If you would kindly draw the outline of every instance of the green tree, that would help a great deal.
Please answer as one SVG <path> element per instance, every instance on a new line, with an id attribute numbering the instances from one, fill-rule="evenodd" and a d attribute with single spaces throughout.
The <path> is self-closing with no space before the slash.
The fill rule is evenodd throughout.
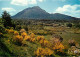
<path id="1" fill-rule="evenodd" d="M 72 25 L 73 24 L 69 23 L 68 22 L 67 27 L 72 27 Z"/>
<path id="2" fill-rule="evenodd" d="M 4 33 L 5 30 L 3 29 L 5 29 L 3 23 L 3 21 L 0 17 L 0 33 Z"/>
<path id="3" fill-rule="evenodd" d="M 4 11 L 2 14 L 2 16 L 4 23 L 4 27 L 11 26 L 12 26 L 11 18 L 9 13 L 6 12 L 8 11 Z"/>

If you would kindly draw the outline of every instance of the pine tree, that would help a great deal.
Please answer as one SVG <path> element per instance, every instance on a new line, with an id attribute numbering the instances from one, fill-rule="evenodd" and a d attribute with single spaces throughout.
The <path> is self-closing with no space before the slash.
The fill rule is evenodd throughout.
<path id="1" fill-rule="evenodd" d="M 4 27 L 11 26 L 12 26 L 11 18 L 9 13 L 6 12 L 8 11 L 4 11 L 2 15 L 2 16 L 4 23 Z"/>

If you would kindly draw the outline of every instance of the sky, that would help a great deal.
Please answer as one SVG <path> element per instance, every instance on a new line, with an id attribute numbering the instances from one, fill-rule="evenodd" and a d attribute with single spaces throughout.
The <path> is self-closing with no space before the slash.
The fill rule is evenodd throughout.
<path id="1" fill-rule="evenodd" d="M 25 9 L 26 8 L 36 6 L 38 6 L 43 9 L 47 12 L 50 13 L 54 13 L 52 14 L 57 13 L 59 13 L 67 15 L 74 17 L 80 18 L 80 0 L 0 0 L 0 17 L 2 13 L 2 12 L 6 10 L 9 14 L 10 12 L 11 17 L 12 16 Z"/>

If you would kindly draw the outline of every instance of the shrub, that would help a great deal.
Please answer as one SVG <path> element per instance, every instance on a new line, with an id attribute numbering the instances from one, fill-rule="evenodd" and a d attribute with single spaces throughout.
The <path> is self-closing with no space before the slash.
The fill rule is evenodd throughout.
<path id="1" fill-rule="evenodd" d="M 3 25 L 0 25 L 0 31 L 1 33 L 5 33 L 5 29 Z"/>
<path id="2" fill-rule="evenodd" d="M 58 52 L 63 52 L 62 49 L 63 51 L 64 47 L 62 43 L 58 42 L 57 44 L 56 42 L 53 48 L 53 50 L 60 51 Z"/>
<path id="3" fill-rule="evenodd" d="M 74 46 L 70 46 L 72 47 L 68 49 L 68 54 L 73 55 L 78 55 L 76 56 L 80 55 L 80 50 Z"/>
<path id="4" fill-rule="evenodd" d="M 28 27 L 27 26 L 23 26 L 23 28 L 27 31 L 28 31 Z"/>
<path id="5" fill-rule="evenodd" d="M 18 31 L 14 31 L 14 35 L 19 35 Z"/>
<path id="6" fill-rule="evenodd" d="M 54 35 L 52 36 L 53 40 L 57 41 L 55 40 L 57 40 L 61 42 L 63 41 L 63 38 L 59 35 Z M 52 39 L 51 38 L 51 40 L 52 40 Z"/>
<path id="7" fill-rule="evenodd" d="M 69 23 L 68 22 L 67 27 L 72 27 L 72 25 L 73 24 Z"/>
<path id="8" fill-rule="evenodd" d="M 68 42 L 70 46 L 75 46 L 76 42 L 74 41 L 76 40 L 70 39 Z"/>
<path id="9" fill-rule="evenodd" d="M 70 46 L 74 46 L 79 48 L 79 43 L 74 40 L 75 39 L 70 39 L 68 42 L 68 43 Z"/>
<path id="10" fill-rule="evenodd" d="M 26 32 L 26 30 L 25 29 L 21 29 L 20 32 L 21 33 Z"/>
<path id="11" fill-rule="evenodd" d="M 44 38 L 44 36 L 37 36 L 37 41 L 43 40 Z"/>
<path id="12" fill-rule="evenodd" d="M 31 42 L 35 42 L 35 38 L 31 38 L 30 40 Z"/>
<path id="13" fill-rule="evenodd" d="M 52 44 L 53 50 L 56 50 L 54 51 L 58 52 L 56 51 L 63 52 L 64 46 L 59 39 L 55 38 L 51 38 L 53 39 L 50 39 L 50 43 Z"/>
<path id="14" fill-rule="evenodd" d="M 49 56 L 53 54 L 53 51 L 48 48 L 38 48 L 35 52 L 35 54 L 37 57 L 39 56 L 43 57 L 46 56 L 50 55 Z"/>
<path id="15" fill-rule="evenodd" d="M 36 34 L 32 33 L 30 34 L 31 38 L 35 38 L 35 35 Z"/>
<path id="16" fill-rule="evenodd" d="M 19 45 L 20 44 L 22 44 L 23 38 L 22 36 L 18 35 L 15 36 L 15 34 L 13 38 L 15 39 L 13 39 L 15 43 Z"/>
<path id="17" fill-rule="evenodd" d="M 28 33 L 25 32 L 21 33 L 21 35 L 24 39 L 24 37 L 28 35 L 26 34 Z"/>
<path id="18" fill-rule="evenodd" d="M 22 29 L 21 25 L 16 25 L 15 29 L 19 31 L 21 29 Z"/>
<path id="19" fill-rule="evenodd" d="M 24 40 L 26 40 L 30 41 L 30 36 L 28 35 L 24 37 Z"/>
<path id="20" fill-rule="evenodd" d="M 9 33 L 14 33 L 14 30 L 13 29 L 9 29 L 8 32 Z"/>

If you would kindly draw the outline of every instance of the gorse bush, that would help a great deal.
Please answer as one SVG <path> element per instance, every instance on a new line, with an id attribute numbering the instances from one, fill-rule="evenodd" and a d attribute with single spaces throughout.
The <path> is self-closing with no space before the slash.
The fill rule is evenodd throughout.
<path id="1" fill-rule="evenodd" d="M 48 48 L 39 48 L 34 52 L 37 57 L 39 56 L 44 57 L 49 55 L 49 56 L 53 54 L 53 51 Z"/>
<path id="2" fill-rule="evenodd" d="M 37 41 L 44 40 L 44 36 L 37 36 Z"/>
<path id="3" fill-rule="evenodd" d="M 26 32 L 26 30 L 25 29 L 21 29 L 20 32 L 21 33 Z"/>
<path id="4" fill-rule="evenodd" d="M 46 47 L 52 51 L 56 53 L 57 52 L 63 52 L 65 48 L 64 49 L 64 45 L 60 42 L 60 40 L 56 38 L 57 39 L 52 39 L 49 41 L 44 38 L 44 36 L 39 36 L 38 35 L 37 40 L 41 45 L 42 47 L 46 48 Z M 37 56 L 45 56 L 43 55 L 38 55 L 37 53 Z M 38 50 L 40 49 L 37 49 L 36 53 L 37 51 L 40 52 Z M 48 50 L 47 51 L 48 53 Z M 48 55 L 48 54 L 47 53 L 47 55 Z"/>
<path id="5" fill-rule="evenodd" d="M 64 47 L 63 44 L 58 42 L 59 43 L 57 43 L 54 45 L 53 50 L 56 50 L 56 52 L 63 52 Z"/>
<path id="6" fill-rule="evenodd" d="M 18 44 L 22 44 L 20 45 L 24 44 L 21 42 L 26 41 L 35 42 L 35 35 L 36 34 L 32 33 L 28 35 L 26 32 L 27 31 L 22 30 L 19 32 L 12 29 L 5 29 L 5 31 L 7 31 L 10 35 L 12 32 L 13 36 L 13 42 Z"/>
<path id="7" fill-rule="evenodd" d="M 24 39 L 24 37 L 28 35 L 26 34 L 28 33 L 25 32 L 21 33 L 21 35 Z"/>
<path id="8" fill-rule="evenodd" d="M 23 38 L 22 36 L 18 35 L 17 34 L 14 38 L 14 41 L 19 44 L 22 44 Z"/>
<path id="9" fill-rule="evenodd" d="M 9 34 L 13 34 L 12 40 L 15 44 L 17 44 L 17 45 L 22 45 L 23 46 L 25 44 L 25 41 L 31 42 L 30 43 L 36 43 L 36 42 L 39 43 L 41 45 L 41 48 L 37 48 L 37 50 L 35 50 L 35 54 L 36 56 L 41 56 L 41 57 L 44 57 L 44 56 L 50 56 L 53 55 L 54 53 L 56 53 L 56 52 L 63 52 L 63 49 L 65 49 L 63 44 L 61 43 L 60 40 L 57 41 L 57 39 L 56 40 L 53 40 L 53 39 L 50 41 L 45 39 L 44 36 L 38 36 L 36 37 L 36 35 L 34 33 L 30 33 L 28 34 L 28 33 L 27 34 L 25 30 L 21 30 L 21 31 L 16 31 L 12 29 L 5 29 Z M 52 41 L 52 42 L 51 42 Z M 27 44 L 26 45 L 27 45 Z"/>
<path id="10" fill-rule="evenodd" d="M 18 31 L 14 31 L 14 35 L 19 35 Z"/>

